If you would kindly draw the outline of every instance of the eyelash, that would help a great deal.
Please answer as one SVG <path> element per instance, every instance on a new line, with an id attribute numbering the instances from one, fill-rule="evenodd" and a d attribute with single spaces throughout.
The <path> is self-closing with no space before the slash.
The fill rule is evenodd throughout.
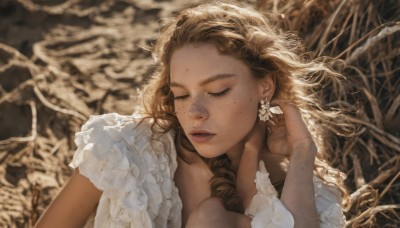
<path id="1" fill-rule="evenodd" d="M 232 88 L 228 88 L 222 91 L 223 92 L 213 93 L 209 93 L 211 96 L 218 97 L 222 96 L 229 92 L 231 89 Z"/>
<path id="2" fill-rule="evenodd" d="M 175 100 L 182 100 L 188 97 L 188 95 L 183 95 L 185 96 L 179 96 L 172 98 Z"/>
<path id="3" fill-rule="evenodd" d="M 219 97 L 224 95 L 228 93 L 231 89 L 232 88 L 228 88 L 222 91 L 223 92 L 213 93 L 207 93 L 210 95 L 214 97 Z M 183 95 L 185 96 L 180 96 L 174 97 L 174 100 L 182 100 L 188 97 L 190 95 Z"/>

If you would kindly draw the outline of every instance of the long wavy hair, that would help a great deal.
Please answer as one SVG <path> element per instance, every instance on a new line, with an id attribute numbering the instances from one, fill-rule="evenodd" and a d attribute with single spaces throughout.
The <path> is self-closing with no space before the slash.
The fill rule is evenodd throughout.
<path id="1" fill-rule="evenodd" d="M 305 52 L 304 46 L 296 35 L 281 30 L 272 26 L 266 15 L 239 3 L 230 3 L 218 1 L 190 7 L 179 12 L 174 18 L 170 19 L 162 29 L 153 51 L 153 55 L 158 65 L 158 70 L 142 90 L 143 112 L 145 116 L 154 120 L 152 127 L 153 132 L 164 133 L 171 131 L 175 133 L 178 156 L 191 163 L 179 148 L 183 147 L 189 151 L 197 154 L 196 150 L 182 131 L 174 109 L 173 95 L 170 89 L 170 64 L 172 52 L 185 44 L 202 42 L 215 44 L 221 54 L 234 56 L 248 65 L 255 77 L 260 78 L 270 75 L 275 79 L 276 87 L 273 97 L 290 101 L 296 105 L 300 110 L 318 147 L 318 152 L 315 163 L 315 174 L 328 183 L 335 185 L 341 192 L 345 203 L 349 196 L 343 184 L 344 174 L 330 166 L 327 162 L 327 155 L 332 153 L 333 149 L 329 142 L 332 133 L 343 135 L 349 133 L 349 125 L 340 110 L 329 109 L 322 106 L 318 93 L 324 85 L 332 83 L 336 86 L 340 86 L 340 80 L 344 77 L 329 69 L 322 59 L 312 59 L 310 53 Z M 232 167 L 232 163 L 226 155 L 210 159 L 202 158 L 208 165 L 214 176 L 210 180 L 211 195 L 221 198 L 225 208 L 230 211 L 243 212 L 242 203 L 236 192 L 235 178 L 236 174 Z"/>

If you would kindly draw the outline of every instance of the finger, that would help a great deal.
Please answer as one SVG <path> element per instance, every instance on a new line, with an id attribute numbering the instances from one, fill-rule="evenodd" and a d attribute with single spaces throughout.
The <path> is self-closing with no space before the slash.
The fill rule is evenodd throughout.
<path id="1" fill-rule="evenodd" d="M 276 124 L 273 119 L 268 119 L 270 120 L 265 121 L 265 125 L 269 127 L 272 127 L 276 125 Z"/>
<path id="2" fill-rule="evenodd" d="M 275 125 L 280 126 L 285 124 L 285 119 L 284 115 L 273 115 L 273 117 L 269 119 L 273 122 L 274 122 Z"/>
<path id="3" fill-rule="evenodd" d="M 271 103 L 279 106 L 281 109 L 282 110 L 284 119 L 288 119 L 288 116 L 290 119 L 294 118 L 298 120 L 301 118 L 301 113 L 299 109 L 293 104 L 287 101 L 283 100 L 276 100 L 276 99 L 271 102 Z"/>
<path id="4" fill-rule="evenodd" d="M 267 138 L 270 139 L 274 138 L 279 137 L 285 134 L 286 130 L 285 126 L 282 126 L 278 127 L 268 127 L 267 130 Z"/>
<path id="5" fill-rule="evenodd" d="M 274 132 L 279 126 L 276 122 L 271 119 L 270 119 L 266 121 L 265 124 L 268 130 L 268 133 Z"/>
<path id="6" fill-rule="evenodd" d="M 278 116 L 275 115 L 267 121 L 267 126 L 268 126 L 273 130 L 283 127 L 285 127 L 285 121 L 283 115 L 280 115 Z"/>
<path id="7" fill-rule="evenodd" d="M 298 131 L 298 133 L 309 134 L 308 128 L 307 127 L 303 119 L 300 111 L 297 106 L 287 101 L 282 100 L 278 100 L 274 99 L 271 103 L 277 105 L 282 109 L 284 121 L 286 125 L 289 132 L 294 132 Z"/>

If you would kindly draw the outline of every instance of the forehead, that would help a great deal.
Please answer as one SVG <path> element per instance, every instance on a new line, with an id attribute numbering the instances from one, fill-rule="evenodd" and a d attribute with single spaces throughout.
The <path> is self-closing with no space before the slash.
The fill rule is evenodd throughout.
<path id="1" fill-rule="evenodd" d="M 221 54 L 215 44 L 207 43 L 190 43 L 192 44 L 187 44 L 177 49 L 172 53 L 170 65 L 170 81 L 179 81 L 179 82 L 187 80 L 203 80 L 211 76 L 221 74 L 234 74 L 240 76 L 249 77 L 252 75 L 249 67 L 242 61 L 230 55 Z"/>

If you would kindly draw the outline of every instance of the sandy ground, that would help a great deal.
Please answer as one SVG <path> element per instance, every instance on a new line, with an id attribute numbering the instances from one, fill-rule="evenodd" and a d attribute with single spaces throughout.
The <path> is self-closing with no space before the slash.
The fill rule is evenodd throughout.
<path id="1" fill-rule="evenodd" d="M 0 72 L 1 95 L 0 100 L 0 140 L 7 140 L 0 143 L 0 210 L 0 227 L 27 227 L 35 221 L 68 178 L 72 171 L 68 166 L 75 149 L 74 134 L 91 114 L 100 114 L 110 112 L 129 114 L 133 112 L 134 97 L 138 87 L 154 70 L 150 52 L 147 50 L 154 41 L 158 33 L 160 20 L 180 8 L 186 1 L 55 1 L 0 1 Z"/>

